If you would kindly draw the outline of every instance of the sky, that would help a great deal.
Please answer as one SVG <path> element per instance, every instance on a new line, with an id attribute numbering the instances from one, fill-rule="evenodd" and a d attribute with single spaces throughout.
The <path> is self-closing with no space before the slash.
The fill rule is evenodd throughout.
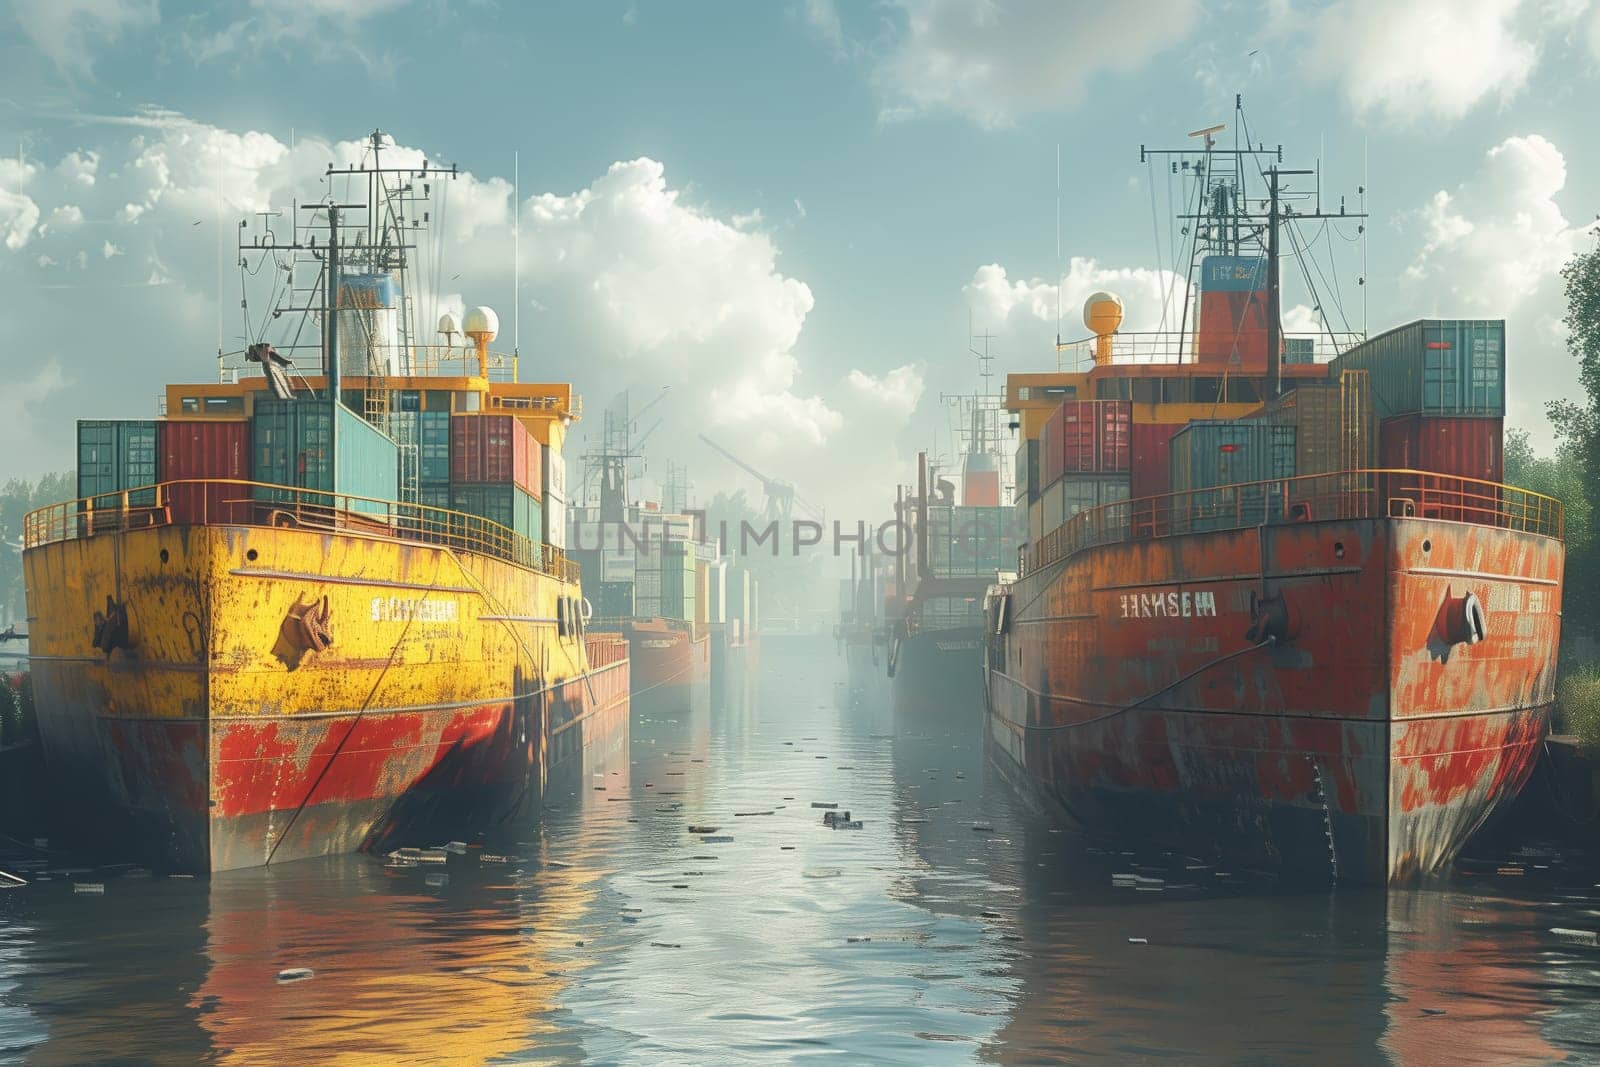
<path id="1" fill-rule="evenodd" d="M 881 517 L 921 448 L 951 456 L 949 395 L 980 387 L 974 347 L 989 346 L 997 373 L 1055 369 L 1055 337 L 1080 338 L 1083 298 L 1105 288 L 1124 298 L 1129 329 L 1159 325 L 1175 265 L 1174 206 L 1183 196 L 1164 171 L 1140 163 L 1140 146 L 1182 147 L 1190 130 L 1236 120 L 1237 93 L 1253 140 L 1285 147 L 1285 165 L 1319 168 L 1325 204 L 1365 205 L 1369 219 L 1311 230 L 1334 274 L 1313 294 L 1286 272 L 1288 319 L 1377 332 L 1423 316 L 1507 319 L 1510 421 L 1550 444 L 1544 403 L 1574 391 L 1577 365 L 1565 352 L 1560 265 L 1595 242 L 1600 166 L 1591 105 L 1600 90 L 1600 4 L 1584 0 L 1460 0 L 1062 3 L 1045 0 L 777 0 L 767 3 L 305 1 L 191 5 L 161 0 L 11 0 L 0 9 L 0 480 L 72 467 L 74 418 L 150 417 L 164 382 L 214 380 L 217 348 L 235 352 L 263 329 L 265 300 L 243 310 L 231 246 L 241 217 L 317 198 L 324 166 L 357 158 L 362 137 L 381 127 L 402 157 L 459 164 L 439 233 L 449 251 L 426 301 L 443 310 L 486 303 L 500 314 L 498 349 L 518 346 L 524 379 L 574 381 L 590 411 L 569 453 L 581 450 L 607 400 L 626 388 L 637 407 L 669 386 L 647 453 L 651 477 L 687 463 L 697 496 L 757 485 L 697 440 L 702 431 L 838 516 Z"/>

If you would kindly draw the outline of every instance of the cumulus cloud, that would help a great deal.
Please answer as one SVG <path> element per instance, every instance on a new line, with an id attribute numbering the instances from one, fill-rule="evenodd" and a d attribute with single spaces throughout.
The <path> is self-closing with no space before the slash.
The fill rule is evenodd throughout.
<path id="1" fill-rule="evenodd" d="M 1099 290 L 1111 291 L 1122 299 L 1125 311 L 1123 330 L 1142 331 L 1176 328 L 1181 319 L 1186 280 L 1172 271 L 1144 268 L 1108 268 L 1091 257 L 1072 257 L 1059 283 L 1059 302 L 1062 338 L 1076 338 L 1086 334 L 1080 315 L 1086 298 Z M 962 292 L 977 324 L 1001 328 L 1015 328 L 1057 323 L 1058 284 L 1049 278 L 1010 279 L 1003 265 L 992 263 L 978 268 Z"/>
<path id="2" fill-rule="evenodd" d="M 1506 102 L 1523 90 L 1537 63 L 1545 33 L 1564 30 L 1581 11 L 1581 6 L 1533 3 L 1528 0 L 1336 0 L 1314 12 L 1285 8 L 1279 25 L 1302 37 L 1305 67 L 1314 76 L 1336 83 L 1353 110 L 1398 124 L 1459 120 L 1481 105 Z"/>
<path id="3" fill-rule="evenodd" d="M 1481 171 L 1452 191 L 1437 190 L 1420 212 L 1423 232 L 1422 247 L 1406 272 L 1412 281 L 1429 282 L 1431 291 L 1446 293 L 1464 314 L 1498 314 L 1512 309 L 1538 291 L 1578 249 L 1584 229 L 1570 225 L 1556 198 L 1567 182 L 1566 158 L 1553 143 L 1540 135 L 1512 136 L 1487 151 Z"/>
<path id="4" fill-rule="evenodd" d="M 1011 125 L 1019 115 L 1074 104 L 1094 77 L 1107 72 L 1136 70 L 1153 56 L 1181 42 L 1196 25 L 1200 9 L 1197 0 L 1132 0 L 1119 4 L 1063 3 L 1051 0 L 893 0 L 900 28 L 893 45 L 876 61 L 875 78 L 885 100 L 881 118 L 888 121 L 946 111 L 990 127 Z M 807 10 L 810 23 L 824 39 L 837 46 L 843 32 L 832 5 L 812 3 Z"/>
<path id="5" fill-rule="evenodd" d="M 412 294 L 422 343 L 430 343 L 439 312 L 483 303 L 498 309 L 503 330 L 495 348 L 509 350 L 517 337 L 513 229 L 521 225 L 521 367 L 524 380 L 571 380 L 590 397 L 594 420 L 579 424 L 573 455 L 599 425 L 598 406 L 623 387 L 645 395 L 672 385 L 671 399 L 655 411 L 668 420 L 652 445 L 696 464 L 703 495 L 739 476 L 703 449 L 693 436 L 704 429 L 775 475 L 822 487 L 858 455 L 892 456 L 892 435 L 905 425 L 922 392 L 915 367 L 844 375 L 838 356 L 825 372 L 805 352 L 804 327 L 816 301 L 810 286 L 781 269 L 781 250 L 759 215 L 716 211 L 672 185 L 666 165 L 643 157 L 612 164 L 576 192 L 528 194 L 519 207 L 505 178 L 470 174 L 436 185 L 432 232 L 446 247 L 443 269 L 434 265 L 430 243 L 416 252 Z M 364 140 L 331 142 L 303 136 L 292 147 L 265 133 L 223 129 L 164 114 L 46 167 L 0 162 L 0 187 L 26 199 L 28 217 L 0 200 L 0 233 L 37 246 L 25 258 L 0 256 L 6 284 L 29 289 L 39 297 L 27 315 L 0 313 L 18 343 L 0 352 L 0 380 L 28 372 L 21 354 L 52 346 L 92 353 L 126 343 L 127 323 L 151 343 L 147 361 L 109 361 L 74 395 L 43 394 L 39 436 L 15 455 L 31 470 L 54 469 L 69 454 L 72 418 L 147 415 L 128 398 L 150 396 L 158 382 L 206 379 L 216 347 L 235 353 L 260 335 L 284 346 L 293 338 L 299 316 L 271 317 L 275 271 L 265 270 L 247 281 L 243 317 L 233 250 L 237 220 L 318 196 L 324 167 L 358 162 L 371 148 Z M 428 156 L 420 147 L 385 144 L 384 162 L 412 167 Z M 279 241 L 290 238 L 288 217 L 270 221 Z M 318 357 L 310 350 L 293 354 L 309 370 Z M 93 158 L 94 183 L 76 181 Z M 46 168 L 53 181 L 34 180 Z"/>
<path id="6" fill-rule="evenodd" d="M 796 392 L 801 367 L 793 349 L 815 300 L 809 287 L 777 270 L 777 248 L 767 234 L 734 225 L 683 201 L 679 191 L 668 187 L 662 163 L 644 158 L 614 164 L 588 188 L 569 195 L 542 194 L 526 204 L 526 280 L 546 307 L 560 309 L 582 350 L 602 352 L 633 369 L 686 387 L 711 427 L 734 427 L 753 434 L 762 451 L 820 445 L 839 424 L 840 416 L 819 396 Z"/>

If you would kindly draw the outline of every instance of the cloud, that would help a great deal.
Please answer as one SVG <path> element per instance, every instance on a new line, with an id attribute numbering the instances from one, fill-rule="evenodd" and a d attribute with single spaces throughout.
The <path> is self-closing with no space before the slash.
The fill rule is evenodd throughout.
<path id="1" fill-rule="evenodd" d="M 1537 292 L 1574 253 L 1585 230 L 1570 225 L 1556 199 L 1567 182 L 1566 158 L 1552 142 L 1537 134 L 1510 137 L 1487 151 L 1482 169 L 1453 191 L 1437 190 L 1420 212 L 1424 242 L 1406 272 L 1411 281 L 1428 283 L 1431 291 L 1447 295 L 1464 314 L 1499 314 L 1511 310 Z"/>
<path id="2" fill-rule="evenodd" d="M 1399 125 L 1419 125 L 1429 121 L 1455 122 L 1482 105 L 1509 101 L 1524 89 L 1537 63 L 1544 34 L 1565 30 L 1582 10 L 1581 6 L 1533 3 L 1528 0 L 1335 0 L 1314 13 L 1285 7 L 1276 24 L 1301 37 L 1305 69 L 1313 76 L 1336 84 L 1353 111 Z"/>
<path id="3" fill-rule="evenodd" d="M 1059 285 L 1050 279 L 1010 280 L 1004 267 L 994 262 L 978 268 L 962 292 L 978 328 L 1021 329 L 1032 336 L 1044 336 L 1033 326 L 1055 324 L 1059 307 L 1062 339 L 1078 338 L 1088 333 L 1081 321 L 1082 306 L 1089 296 L 1100 290 L 1112 291 L 1122 299 L 1125 311 L 1124 331 L 1176 329 L 1181 318 L 1186 279 L 1170 271 L 1144 268 L 1108 268 L 1089 257 L 1072 257 Z"/>
<path id="4" fill-rule="evenodd" d="M 115 42 L 127 33 L 155 26 L 160 19 L 156 0 L 23 0 L 10 6 L 17 27 L 33 48 L 51 60 L 59 70 L 70 76 L 85 79 L 92 77 L 94 54 L 100 46 Z"/>
<path id="5" fill-rule="evenodd" d="M 831 354 L 827 368 L 807 353 L 802 336 L 817 299 L 809 285 L 780 268 L 781 250 L 759 215 L 724 212 L 693 201 L 658 160 L 642 158 L 613 163 L 575 192 L 534 193 L 515 206 L 509 180 L 470 173 L 435 185 L 433 224 L 414 256 L 413 299 L 420 343 L 437 343 L 432 328 L 440 312 L 483 303 L 497 308 L 503 327 L 495 348 L 508 351 L 519 338 L 523 380 L 571 380 L 590 398 L 594 419 L 579 424 L 571 458 L 603 425 L 599 409 L 623 387 L 647 396 L 670 384 L 670 399 L 653 412 L 667 420 L 651 446 L 696 465 L 703 492 L 740 477 L 701 447 L 694 434 L 705 430 L 769 473 L 806 485 L 831 487 L 859 454 L 893 457 L 892 439 L 922 395 L 915 368 L 847 375 L 849 356 Z M 197 353 L 235 351 L 262 335 L 285 347 L 301 324 L 298 316 L 271 317 L 277 271 L 265 268 L 246 281 L 243 316 L 233 250 L 237 220 L 266 211 L 317 198 L 325 166 L 358 162 L 370 149 L 364 139 L 334 142 L 303 135 L 292 147 L 263 132 L 228 130 L 167 114 L 161 121 L 126 127 L 57 163 L 47 184 L 11 160 L 0 175 L 38 214 L 2 224 L 32 245 L 27 258 L 0 259 L 7 285 L 38 296 L 28 314 L 0 309 L 0 322 L 17 342 L 0 351 L 0 380 L 28 372 L 22 354 L 68 343 L 79 352 L 109 351 L 125 341 L 125 323 L 162 341 L 145 361 L 110 361 L 73 395 L 51 394 L 43 401 L 40 436 L 18 454 L 18 465 L 35 472 L 69 463 L 72 419 L 144 415 L 128 398 L 146 396 L 162 381 L 203 380 L 214 372 Z M 418 147 L 385 144 L 384 162 L 406 168 L 434 155 Z M 513 232 L 520 219 L 521 321 L 517 327 Z M 70 179 L 93 152 L 96 180 L 91 186 Z M 290 220 L 282 215 L 271 220 L 278 240 L 288 240 Z M 318 356 L 308 348 L 292 355 L 310 371 Z M 445 244 L 444 268 L 433 267 L 435 239 Z M 59 225 L 38 227 L 39 214 Z"/>
<path id="6" fill-rule="evenodd" d="M 1196 24 L 1200 10 L 1197 0 L 1132 0 L 1119 4 L 1064 3 L 1050 0 L 892 0 L 901 27 L 897 37 L 877 61 L 874 78 L 884 99 L 879 121 L 895 121 L 942 112 L 953 113 L 987 127 L 1010 126 L 1020 115 L 1076 104 L 1093 79 L 1105 73 L 1137 70 L 1153 56 L 1181 42 Z M 843 35 L 831 5 L 814 5 L 807 9 L 810 22 L 825 40 Z"/>
<path id="7" fill-rule="evenodd" d="M 95 184 L 99 161 L 99 154 L 92 151 L 86 152 L 73 151 L 64 157 L 56 169 L 59 174 L 67 181 L 83 187 L 91 187 Z"/>
<path id="8" fill-rule="evenodd" d="M 916 409 L 924 391 L 923 373 L 914 365 L 907 363 L 878 376 L 855 368 L 847 376 L 846 381 L 857 397 L 885 413 L 903 420 L 909 419 Z"/>
<path id="9" fill-rule="evenodd" d="M 25 246 L 32 237 L 40 218 L 40 207 L 24 189 L 33 179 L 37 168 L 23 161 L 14 159 L 0 159 L 0 230 L 6 248 L 14 252 Z"/>

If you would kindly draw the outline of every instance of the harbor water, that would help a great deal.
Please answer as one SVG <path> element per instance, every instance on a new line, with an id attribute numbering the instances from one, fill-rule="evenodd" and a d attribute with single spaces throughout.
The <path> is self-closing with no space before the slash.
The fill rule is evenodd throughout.
<path id="1" fill-rule="evenodd" d="M 31 1063 L 668 1063 L 1439 1062 L 1534 1063 L 1600 1060 L 1600 891 L 1594 871 L 1533 852 L 1477 858 L 1443 886 L 1412 891 L 1287 891 L 1250 872 L 1219 870 L 1187 857 L 1078 841 L 1029 808 L 982 754 L 980 708 L 893 709 L 886 681 L 850 676 L 830 643 L 772 638 L 752 691 L 697 708 L 634 715 L 627 744 L 596 760 L 530 824 L 445 862 L 397 867 L 374 855 L 311 860 L 193 880 L 94 864 L 23 842 L 0 843 L 0 866 L 30 880 L 0 894 L 0 1061 Z"/>

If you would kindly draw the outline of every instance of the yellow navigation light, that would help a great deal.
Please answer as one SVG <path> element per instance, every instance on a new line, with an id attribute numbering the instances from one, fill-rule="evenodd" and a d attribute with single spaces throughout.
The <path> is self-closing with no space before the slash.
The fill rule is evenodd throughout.
<path id="1" fill-rule="evenodd" d="M 1086 300 L 1083 311 L 1083 320 L 1086 327 L 1096 336 L 1095 361 L 1097 365 L 1110 363 L 1112 354 L 1112 338 L 1122 323 L 1123 317 L 1123 306 L 1119 297 L 1109 292 L 1101 291 L 1093 294 Z"/>

